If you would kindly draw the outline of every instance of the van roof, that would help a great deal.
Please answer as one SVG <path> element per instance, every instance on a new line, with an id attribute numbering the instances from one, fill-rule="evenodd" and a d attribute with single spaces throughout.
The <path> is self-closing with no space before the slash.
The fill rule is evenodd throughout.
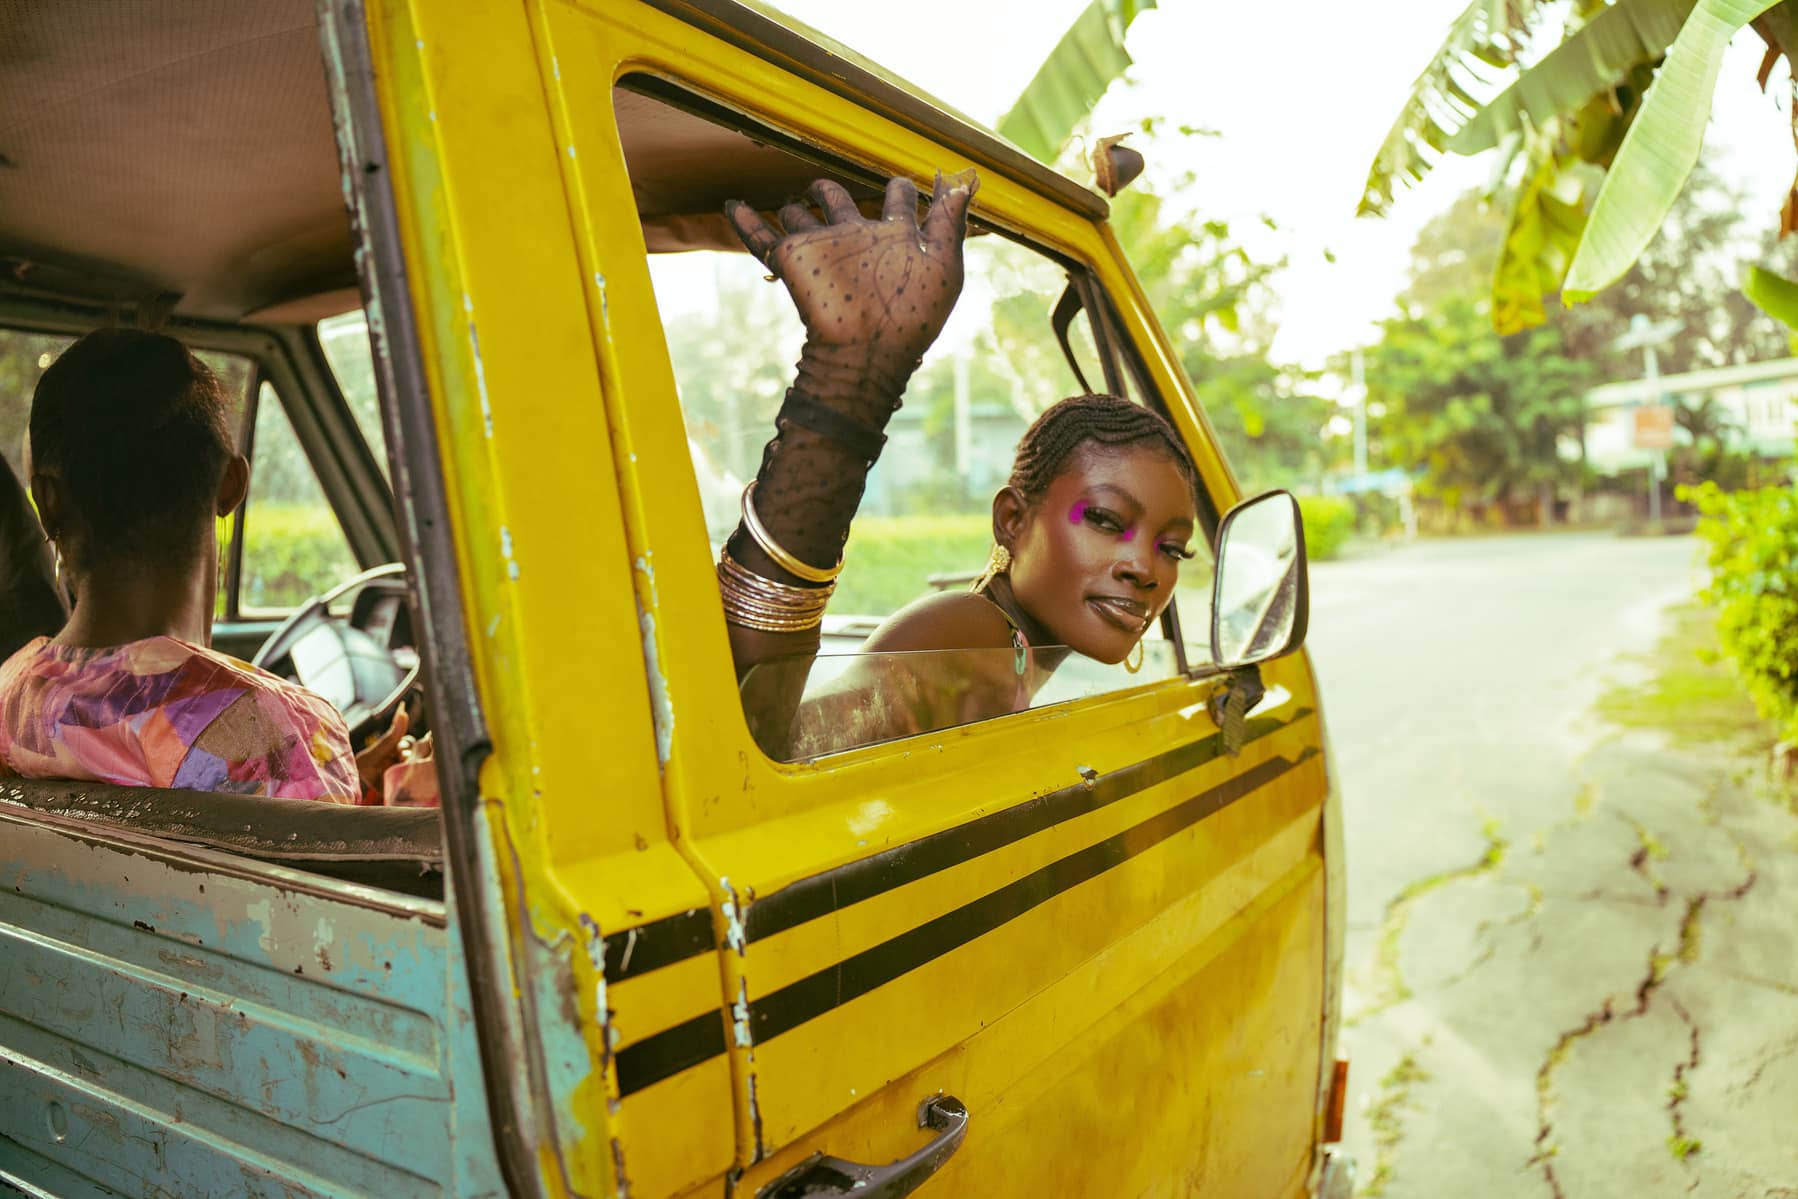
<path id="1" fill-rule="evenodd" d="M 313 0 L 145 0 L 130 4 L 30 4 L 0 9 L 0 293 L 132 308 L 147 306 L 203 318 L 309 320 L 354 306 L 356 281 Z M 943 142 L 971 159 L 1091 216 L 1104 216 L 1105 201 L 824 36 L 765 9 L 730 0 L 647 0 L 673 16 Z M 716 170 L 717 159 L 698 154 L 691 159 Z"/>

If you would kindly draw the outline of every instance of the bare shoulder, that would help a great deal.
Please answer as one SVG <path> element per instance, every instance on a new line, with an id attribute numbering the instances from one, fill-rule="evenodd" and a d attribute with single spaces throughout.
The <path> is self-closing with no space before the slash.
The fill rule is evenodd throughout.
<path id="1" fill-rule="evenodd" d="M 864 652 L 899 652 L 956 649 L 1005 648 L 1011 646 L 1012 628 L 1005 616 L 997 606 L 984 597 L 966 592 L 950 592 L 927 596 L 915 601 L 888 618 L 863 645 Z"/>

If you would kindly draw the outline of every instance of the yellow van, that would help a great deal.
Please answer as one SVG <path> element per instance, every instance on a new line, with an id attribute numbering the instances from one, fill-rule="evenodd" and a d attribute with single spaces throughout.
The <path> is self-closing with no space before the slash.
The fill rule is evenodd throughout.
<path id="1" fill-rule="evenodd" d="M 0 448 L 14 470 L 33 379 L 73 336 L 108 321 L 162 327 L 201 351 L 232 387 L 252 491 L 231 525 L 214 642 L 313 686 L 367 734 L 406 696 L 438 745 L 442 810 L 353 808 L 0 778 L 0 1187 L 26 1195 L 544 1195 L 1347 1196 L 1353 1182 L 1335 1142 L 1346 1083 L 1336 1050 L 1342 911 L 1340 827 L 1304 631 L 1304 553 L 1289 499 L 1244 507 L 1178 364 L 1106 222 L 1107 202 L 823 38 L 735 0 L 267 0 L 140 0 L 131 4 L 13 6 L 0 28 Z M 873 743 L 850 733 L 795 762 L 771 759 L 750 735 L 713 570 L 797 343 L 797 322 L 721 216 L 732 197 L 769 210 L 826 176 L 872 203 L 885 177 L 979 172 L 961 304 L 912 384 L 862 508 L 814 674 L 826 679 L 898 603 L 973 573 L 986 549 L 981 515 L 1028 415 L 1065 393 L 1110 390 L 1162 411 L 1184 435 L 1201 474 L 1202 520 L 1225 568 L 1195 561 L 1135 672 L 1072 662 L 1025 712 Z"/>

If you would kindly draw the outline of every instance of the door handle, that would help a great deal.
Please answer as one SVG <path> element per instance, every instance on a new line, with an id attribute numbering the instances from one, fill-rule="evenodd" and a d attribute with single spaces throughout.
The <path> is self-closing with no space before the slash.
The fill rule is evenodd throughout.
<path id="1" fill-rule="evenodd" d="M 812 1199 L 818 1197 L 854 1195 L 856 1199 L 896 1199 L 909 1194 L 946 1164 L 965 1139 L 969 1117 L 966 1107 L 952 1096 L 938 1094 L 919 1106 L 919 1127 L 936 1130 L 937 1135 L 916 1152 L 884 1166 L 866 1165 L 816 1153 L 757 1192 L 757 1199 Z"/>

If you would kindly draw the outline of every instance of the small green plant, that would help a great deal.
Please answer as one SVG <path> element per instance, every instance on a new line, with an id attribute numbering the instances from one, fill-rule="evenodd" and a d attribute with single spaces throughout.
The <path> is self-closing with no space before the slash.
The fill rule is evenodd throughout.
<path id="1" fill-rule="evenodd" d="M 1699 1152 L 1702 1147 L 1702 1142 L 1695 1138 L 1675 1134 L 1668 1137 L 1668 1143 L 1670 1150 L 1675 1158 L 1682 1161 Z"/>
<path id="2" fill-rule="evenodd" d="M 1298 499 L 1303 522 L 1307 558 L 1316 561 L 1327 560 L 1338 556 L 1356 528 L 1356 511 L 1352 501 L 1343 496 L 1302 495 Z"/>

